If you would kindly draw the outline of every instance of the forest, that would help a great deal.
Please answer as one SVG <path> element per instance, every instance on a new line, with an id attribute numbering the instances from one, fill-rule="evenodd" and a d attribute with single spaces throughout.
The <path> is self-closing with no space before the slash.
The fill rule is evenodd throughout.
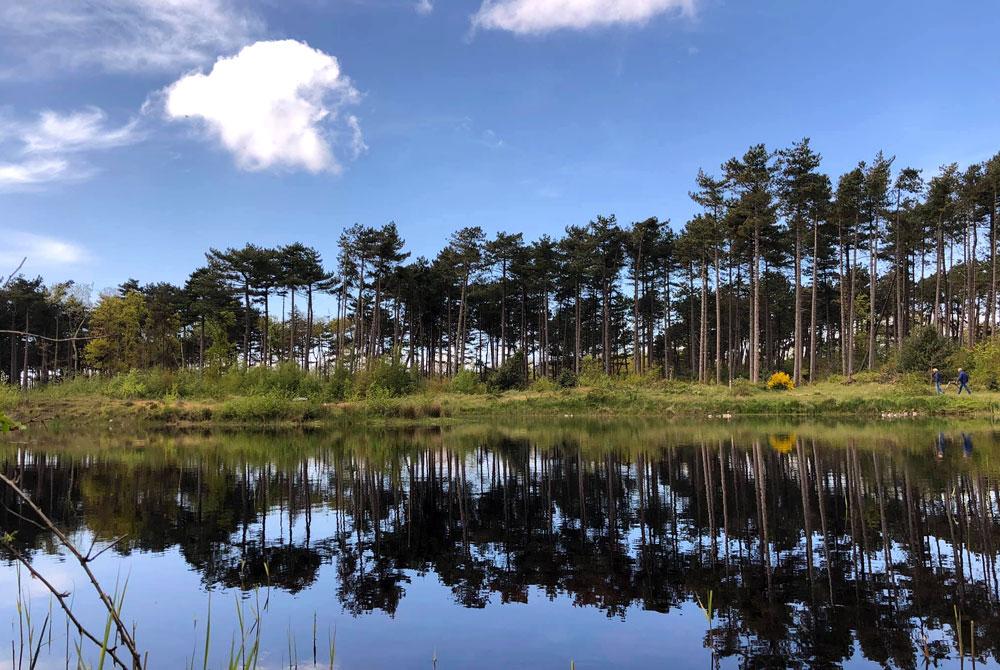
<path id="1" fill-rule="evenodd" d="M 475 374 L 483 379 L 507 369 L 523 380 L 546 378 L 570 385 L 585 367 L 609 375 L 641 375 L 719 384 L 745 378 L 755 384 L 774 371 L 785 370 L 796 385 L 888 367 L 925 371 L 931 364 L 943 366 L 990 343 L 998 320 L 997 213 L 1000 202 L 1000 153 L 981 163 L 944 165 L 930 176 L 880 152 L 835 178 L 823 173 L 821 157 L 807 138 L 779 151 L 757 144 L 712 172 L 699 170 L 689 195 L 701 211 L 681 225 L 657 216 L 625 224 L 609 213 L 566 228 L 561 236 L 526 240 L 521 233 L 500 232 L 491 237 L 474 224 L 453 232 L 435 258 L 412 257 L 395 223 L 372 227 L 356 224 L 343 230 L 335 248 L 321 250 L 299 242 L 271 249 L 251 243 L 210 250 L 182 285 L 128 281 L 95 297 L 91 286 L 72 282 L 50 284 L 16 270 L 0 278 L 0 365 L 6 383 L 28 387 L 83 376 L 110 376 L 137 370 L 188 370 L 215 374 L 228 370 L 292 365 L 314 376 L 354 375 L 389 362 L 417 380 Z M 314 305 L 321 294 L 327 316 L 318 315 Z M 907 358 L 908 341 L 919 351 Z"/>

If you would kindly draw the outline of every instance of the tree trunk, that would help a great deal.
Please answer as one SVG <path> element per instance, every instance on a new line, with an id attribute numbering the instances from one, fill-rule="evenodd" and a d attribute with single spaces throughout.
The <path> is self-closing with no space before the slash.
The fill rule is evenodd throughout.
<path id="1" fill-rule="evenodd" d="M 940 318 L 940 302 L 942 277 L 944 261 L 943 228 L 942 216 L 939 213 L 937 229 L 936 277 L 935 282 L 935 289 L 931 319 L 932 324 L 939 329 L 939 332 L 944 333 L 944 328 Z"/>
<path id="2" fill-rule="evenodd" d="M 200 315 L 200 322 L 199 345 L 199 369 L 202 373 L 204 370 L 204 355 L 205 333 L 205 319 L 204 315 Z"/>
<path id="3" fill-rule="evenodd" d="M 755 384 L 759 382 L 759 351 L 760 323 L 759 318 L 760 306 L 759 283 L 760 241 L 759 224 L 755 217 L 753 235 L 753 265 L 751 269 L 752 294 L 751 309 L 753 313 L 751 319 L 750 354 L 750 381 Z"/>
<path id="4" fill-rule="evenodd" d="M 813 227 L 814 237 L 812 264 L 810 319 L 809 362 L 809 384 L 815 383 L 816 377 L 817 321 L 818 265 L 818 231 L 819 225 L 818 221 L 814 221 Z"/>
<path id="5" fill-rule="evenodd" d="M 701 289 L 700 312 L 699 360 L 699 381 L 703 383 L 707 382 L 708 356 L 708 333 L 707 302 L 708 282 L 707 259 L 703 256 L 701 266 Z"/>
<path id="6" fill-rule="evenodd" d="M 639 337 L 640 322 L 639 315 L 639 280 L 640 268 L 642 260 L 642 249 L 640 243 L 634 260 L 633 271 L 633 372 L 637 374 L 641 373 L 641 361 Z"/>
<path id="7" fill-rule="evenodd" d="M 574 374 L 580 375 L 581 357 L 581 330 L 580 287 L 579 280 L 575 283 L 574 326 L 574 336 L 575 340 L 574 349 Z"/>
<path id="8" fill-rule="evenodd" d="M 721 304 L 721 294 L 719 253 L 718 244 L 714 248 L 715 289 L 715 382 L 717 385 L 721 383 Z"/>
<path id="9" fill-rule="evenodd" d="M 868 358 L 868 370 L 874 370 L 876 365 L 876 336 L 878 315 L 877 314 L 877 244 L 878 216 L 873 216 L 870 231 L 869 253 L 870 259 L 869 265 L 870 277 L 870 292 Z"/>
<path id="10" fill-rule="evenodd" d="M 307 373 L 310 369 L 310 356 L 313 322 L 313 288 L 311 283 L 307 285 L 307 321 L 304 347 L 303 366 Z"/>
<path id="11" fill-rule="evenodd" d="M 248 369 L 250 362 L 250 340 L 251 318 L 250 295 L 249 281 L 244 284 L 244 291 L 245 323 L 243 344 L 244 350 L 244 367 Z"/>
<path id="12" fill-rule="evenodd" d="M 610 290 L 609 281 L 606 272 L 602 279 L 603 317 L 602 329 L 604 366 L 605 374 L 610 375 L 612 371 L 612 359 L 610 329 Z"/>
<path id="13" fill-rule="evenodd" d="M 802 385 L 802 339 L 801 288 L 801 260 L 802 254 L 801 223 L 797 223 L 795 229 L 794 254 L 794 344 L 793 367 L 793 381 L 796 386 Z"/>

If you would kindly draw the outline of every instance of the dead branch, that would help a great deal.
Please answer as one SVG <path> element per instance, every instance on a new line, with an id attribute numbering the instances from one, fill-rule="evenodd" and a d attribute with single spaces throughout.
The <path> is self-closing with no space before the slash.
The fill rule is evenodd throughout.
<path id="1" fill-rule="evenodd" d="M 0 472 L 0 481 L 6 484 L 27 504 L 43 523 L 46 527 L 75 558 L 89 579 L 97 594 L 107 610 L 114 623 L 121 640 L 128 650 L 132 658 L 132 666 L 134 670 L 139 670 L 142 666 L 142 660 L 135 643 L 134 639 L 125 625 L 121 620 L 114 602 L 103 589 L 89 566 L 90 560 L 80 552 L 70 539 L 63 533 L 18 485 L 4 474 Z"/>

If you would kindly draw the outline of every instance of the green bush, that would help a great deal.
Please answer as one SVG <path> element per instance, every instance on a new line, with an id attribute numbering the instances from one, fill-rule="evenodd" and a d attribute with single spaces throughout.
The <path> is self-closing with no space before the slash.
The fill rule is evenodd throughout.
<path id="1" fill-rule="evenodd" d="M 610 377 L 605 374 L 602 362 L 597 359 L 588 356 L 582 360 L 581 369 L 578 379 L 579 385 L 587 387 L 610 387 L 611 381 Z"/>
<path id="2" fill-rule="evenodd" d="M 516 389 L 524 389 L 527 384 L 524 367 L 525 363 L 524 353 L 519 351 L 507 359 L 495 370 L 488 375 L 486 383 L 487 390 L 491 392 L 499 392 Z"/>
<path id="3" fill-rule="evenodd" d="M 556 383 L 547 377 L 542 376 L 536 379 L 530 384 L 530 390 L 534 392 L 538 392 L 542 393 L 555 391 L 559 388 Z"/>
<path id="4" fill-rule="evenodd" d="M 370 369 L 359 371 L 354 375 L 351 386 L 351 397 L 361 400 L 371 397 L 385 394 L 389 397 L 397 397 L 405 395 L 416 389 L 418 381 L 414 373 L 403 364 L 397 355 L 378 359 Z"/>
<path id="5" fill-rule="evenodd" d="M 142 378 L 146 376 L 134 369 L 126 373 L 117 375 L 112 378 L 108 388 L 108 394 L 113 397 L 130 400 L 133 399 L 147 398 L 147 387 Z"/>
<path id="6" fill-rule="evenodd" d="M 313 418 L 317 415 L 317 408 L 305 402 L 298 402 L 274 395 L 254 395 L 235 399 L 228 401 L 222 405 L 217 414 L 222 420 L 239 421 L 262 421 L 303 420 Z"/>
<path id="7" fill-rule="evenodd" d="M 478 375 L 473 370 L 463 369 L 449 382 L 448 389 L 450 392 L 470 395 L 483 393 L 486 390 L 484 384 L 480 382 Z"/>
<path id="8" fill-rule="evenodd" d="M 2 412 L 0 412 L 0 433 L 7 433 L 20 427 L 17 422 L 12 419 Z"/>
<path id="9" fill-rule="evenodd" d="M 578 384 L 578 379 L 576 374 L 570 369 L 567 368 L 562 370 L 562 371 L 557 378 L 556 382 L 560 388 L 575 388 Z"/>
<path id="10" fill-rule="evenodd" d="M 989 390 L 997 390 L 1000 386 L 1000 337 L 992 337 L 977 344 L 972 350 L 969 357 L 970 359 L 968 367 Z"/>
<path id="11" fill-rule="evenodd" d="M 934 326 L 925 325 L 917 328 L 904 340 L 899 360 L 900 367 L 903 371 L 916 372 L 925 372 L 934 367 L 944 367 L 950 357 L 955 351 L 955 345 L 947 338 L 941 335 Z"/>
<path id="12" fill-rule="evenodd" d="M 734 379 L 730 390 L 730 394 L 735 397 L 748 397 L 753 395 L 762 390 L 761 386 L 743 378 Z"/>
<path id="13" fill-rule="evenodd" d="M 330 401 L 343 401 L 350 397 L 353 393 L 354 381 L 348 369 L 341 365 L 337 365 L 325 385 L 324 394 L 325 398 Z"/>
<path id="14" fill-rule="evenodd" d="M 0 379 L 0 410 L 5 410 L 14 407 L 20 399 L 20 392 L 18 387 L 5 383 Z"/>

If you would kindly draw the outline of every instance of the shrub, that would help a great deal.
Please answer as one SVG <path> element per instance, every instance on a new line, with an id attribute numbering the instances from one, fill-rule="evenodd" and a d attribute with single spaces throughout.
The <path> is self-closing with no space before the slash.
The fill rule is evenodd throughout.
<path id="1" fill-rule="evenodd" d="M 403 364 L 398 356 L 392 356 L 379 359 L 370 370 L 361 371 L 354 376 L 351 390 L 353 397 L 364 399 L 372 397 L 372 393 L 376 396 L 396 397 L 406 395 L 415 389 L 417 385 L 417 380 L 414 374 Z M 370 392 L 374 386 L 374 392 Z"/>
<path id="2" fill-rule="evenodd" d="M 925 325 L 917 328 L 904 340 L 899 360 L 900 368 L 904 371 L 916 371 L 923 372 L 935 367 L 943 367 L 955 350 L 955 345 L 947 338 L 941 335 L 934 326 Z"/>
<path id="3" fill-rule="evenodd" d="M 579 385 L 590 387 L 605 387 L 610 385 L 611 381 L 608 375 L 605 374 L 602 362 L 592 357 L 587 356 L 582 360 L 581 371 L 578 378 Z"/>
<path id="4" fill-rule="evenodd" d="M 448 389 L 450 392 L 470 395 L 475 394 L 482 394 L 485 390 L 485 386 L 480 381 L 478 376 L 473 370 L 463 369 L 449 382 Z"/>
<path id="5" fill-rule="evenodd" d="M 770 390 L 790 390 L 794 389 L 794 383 L 789 375 L 783 371 L 779 371 L 772 374 L 767 382 L 767 388 Z"/>
<path id="6" fill-rule="evenodd" d="M 524 353 L 519 351 L 507 359 L 495 370 L 488 375 L 486 382 L 487 390 L 491 392 L 500 392 L 515 389 L 524 389 L 527 384 L 524 367 L 525 363 Z"/>
<path id="7" fill-rule="evenodd" d="M 0 433 L 5 433 L 15 429 L 19 426 L 12 420 L 1 412 L 0 413 Z"/>
<path id="8" fill-rule="evenodd" d="M 0 410 L 13 408 L 16 405 L 20 397 L 20 393 L 17 387 L 0 380 Z"/>
<path id="9" fill-rule="evenodd" d="M 337 365 L 327 381 L 325 385 L 324 394 L 325 398 L 331 401 L 343 401 L 350 397 L 353 391 L 353 379 L 348 369 L 342 365 Z"/>
<path id="10" fill-rule="evenodd" d="M 734 380 L 730 390 L 730 394 L 735 397 L 748 397 L 760 390 L 759 386 L 742 377 Z"/>
<path id="11" fill-rule="evenodd" d="M 977 344 L 971 351 L 969 365 L 963 367 L 968 367 L 979 377 L 989 390 L 997 390 L 1000 386 L 1000 337 L 992 337 Z"/>
<path id="12" fill-rule="evenodd" d="M 218 416 L 224 420 L 243 421 L 272 421 L 293 418 L 297 413 L 297 408 L 287 399 L 271 395 L 257 395 L 234 399 L 227 402 L 218 410 Z"/>
<path id="13" fill-rule="evenodd" d="M 559 387 L 550 378 L 542 376 L 534 380 L 530 386 L 531 391 L 544 393 L 545 392 L 551 392 L 557 390 Z"/>
<path id="14" fill-rule="evenodd" d="M 143 398 L 147 397 L 147 386 L 142 380 L 142 374 L 138 371 L 132 368 L 128 373 L 117 375 L 111 379 L 108 388 L 108 394 L 114 397 L 129 400 Z"/>
<path id="15" fill-rule="evenodd" d="M 577 386 L 578 382 L 577 376 L 571 369 L 565 368 L 557 378 L 556 382 L 560 388 L 573 388 Z"/>
<path id="16" fill-rule="evenodd" d="M 852 380 L 856 383 L 865 384 L 882 383 L 882 376 L 880 372 L 869 370 L 865 370 L 854 373 Z"/>

